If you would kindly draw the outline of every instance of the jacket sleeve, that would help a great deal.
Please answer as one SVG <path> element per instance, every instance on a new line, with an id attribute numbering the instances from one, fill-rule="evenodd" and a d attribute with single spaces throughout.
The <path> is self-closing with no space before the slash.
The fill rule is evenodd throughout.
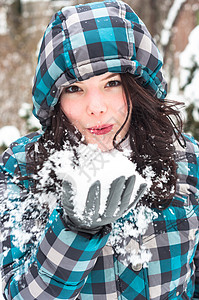
<path id="1" fill-rule="evenodd" d="M 23 256 L 17 258 L 9 265 L 1 266 L 6 269 L 3 280 L 4 288 L 4 295 L 5 299 L 50 299 L 75 299 L 79 293 L 85 282 L 87 276 L 94 266 L 97 258 L 102 248 L 106 244 L 107 238 L 107 234 L 103 237 L 96 235 L 90 239 L 89 238 L 67 230 L 64 225 L 57 210 L 55 210 L 50 217 L 46 232 L 41 240 L 34 257 L 34 255 L 26 261 L 23 260 Z M 7 250 L 5 255 L 9 255 L 9 252 L 16 251 L 17 250 L 12 248 Z M 9 269 L 8 274 L 6 271 Z"/>
<path id="2" fill-rule="evenodd" d="M 16 206 L 20 203 L 24 203 L 26 196 L 19 186 L 12 181 L 10 184 L 8 179 L 6 184 L 2 177 L 4 175 L 1 171 L 1 184 L 0 188 L 1 196 L 0 203 L 4 208 L 4 212 L 1 216 L 1 220 L 0 259 L 3 283 L 3 293 L 5 299 L 25 300 L 42 299 L 75 299 L 80 292 L 86 280 L 87 276 L 94 266 L 101 250 L 106 244 L 110 230 L 110 228 L 105 227 L 103 232 L 92 236 L 73 232 L 68 230 L 61 216 L 61 209 L 54 209 L 50 216 L 47 224 L 39 241 L 29 238 L 28 232 L 33 231 L 36 225 L 33 220 L 21 219 L 13 235 L 13 227 L 18 220 L 18 216 L 14 213 Z M 23 222 L 23 230 L 27 228 L 27 234 L 20 231 L 21 221 Z M 11 198 L 10 190 L 14 191 Z M 19 241 L 24 242 L 22 247 Z"/>
<path id="3" fill-rule="evenodd" d="M 196 250 L 195 257 L 194 255 L 195 272 L 195 288 L 193 300 L 199 299 L 199 245 L 198 243 Z M 197 146 L 196 152 L 196 160 L 195 158 L 196 166 L 196 173 L 195 177 L 197 178 L 197 181 L 195 186 L 197 190 L 196 195 L 195 193 L 196 198 L 198 201 L 199 203 L 199 144 L 196 140 L 195 142 Z"/>
<path id="4" fill-rule="evenodd" d="M 192 299 L 199 299 L 199 245 L 198 245 L 194 259 L 195 267 L 196 268 L 195 271 L 195 287 L 194 298 Z"/>
<path id="5" fill-rule="evenodd" d="M 186 170 L 184 171 L 189 173 L 188 174 L 186 181 L 189 185 L 190 189 L 189 192 L 193 194 L 195 199 L 196 199 L 197 207 L 195 208 L 198 213 L 199 209 L 199 144 L 194 138 L 187 135 L 185 135 L 186 143 L 186 158 L 188 162 L 187 165 L 187 172 Z M 195 286 L 194 295 L 193 299 L 199 299 L 199 244 L 196 244 L 196 251 L 194 256 L 195 274 Z M 197 236 L 196 239 L 197 241 Z"/>

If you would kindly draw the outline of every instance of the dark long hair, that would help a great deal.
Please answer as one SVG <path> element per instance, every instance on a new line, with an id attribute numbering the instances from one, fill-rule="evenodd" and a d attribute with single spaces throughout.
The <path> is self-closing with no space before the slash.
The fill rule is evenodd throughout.
<path id="1" fill-rule="evenodd" d="M 130 114 L 130 106 L 132 106 L 131 120 L 128 134 L 132 151 L 131 161 L 137 164 L 137 169 L 143 176 L 147 176 L 146 171 L 147 166 L 151 167 L 156 175 L 153 180 L 152 186 L 148 194 L 143 201 L 146 205 L 155 207 L 161 209 L 168 207 L 175 193 L 175 188 L 177 179 L 174 148 L 173 143 L 175 138 L 179 139 L 182 131 L 182 123 L 179 112 L 176 108 L 179 104 L 178 102 L 165 100 L 163 101 L 153 96 L 149 90 L 142 87 L 134 77 L 128 73 L 121 74 L 122 84 L 127 101 L 128 109 L 128 115 L 125 122 L 126 122 Z M 38 142 L 38 151 L 34 152 L 34 144 L 30 149 L 28 153 L 29 161 L 29 172 L 35 174 L 42 168 L 43 164 L 54 150 L 62 150 L 66 142 L 73 146 L 77 146 L 81 139 L 81 133 L 74 128 L 62 111 L 59 102 L 54 108 L 51 125 L 45 132 Z M 116 137 L 119 133 L 125 124 L 123 124 L 122 128 L 117 132 L 112 145 L 120 151 L 120 144 L 116 144 Z M 57 181 L 53 170 L 51 176 Z M 171 118 L 176 118 L 175 126 Z M 51 189 L 55 188 L 51 185 Z M 38 184 L 35 181 L 35 186 Z"/>
<path id="2" fill-rule="evenodd" d="M 130 141 L 132 152 L 131 160 L 137 164 L 137 168 L 140 173 L 143 173 L 147 166 L 151 166 L 156 175 L 153 179 L 153 183 L 150 191 L 148 195 L 145 199 L 145 204 L 151 204 L 160 209 L 168 207 L 175 193 L 176 182 L 177 180 L 174 143 L 175 139 L 179 140 L 182 133 L 182 122 L 179 111 L 176 107 L 183 104 L 178 102 L 166 100 L 163 101 L 152 95 L 150 90 L 143 88 L 139 83 L 139 78 L 137 81 L 131 76 L 126 73 L 121 75 L 122 83 L 127 101 L 132 103 L 132 107 L 131 124 L 129 129 Z"/>

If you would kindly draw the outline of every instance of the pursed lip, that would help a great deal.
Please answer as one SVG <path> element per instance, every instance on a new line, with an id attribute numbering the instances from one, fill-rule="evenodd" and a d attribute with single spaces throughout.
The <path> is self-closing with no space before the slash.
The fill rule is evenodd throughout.
<path id="1" fill-rule="evenodd" d="M 113 124 L 102 124 L 104 125 L 99 125 L 88 128 L 86 129 L 89 130 L 90 133 L 97 135 L 101 135 L 109 133 L 112 129 L 113 128 Z"/>

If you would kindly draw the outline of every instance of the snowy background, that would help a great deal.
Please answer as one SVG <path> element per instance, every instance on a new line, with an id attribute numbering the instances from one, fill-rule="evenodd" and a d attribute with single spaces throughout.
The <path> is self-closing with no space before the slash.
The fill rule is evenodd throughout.
<path id="1" fill-rule="evenodd" d="M 13 141 L 22 135 L 39 127 L 37 120 L 31 114 L 31 87 L 37 56 L 42 34 L 53 12 L 66 5 L 78 3 L 78 0 L 52 1 L 20 0 L 0 0 L 0 81 L 1 85 L 0 96 L 0 109 L 1 113 L 0 124 L 0 147 L 2 152 Z M 185 122 L 185 131 L 189 132 L 199 139 L 199 96 L 198 92 L 199 72 L 199 0 L 133 0 L 133 6 L 145 23 L 154 37 L 159 47 L 164 58 L 165 64 L 164 72 L 169 84 L 169 89 L 168 98 L 174 99 L 185 102 L 186 107 L 183 111 Z M 3 300 L 0 290 L 0 300 Z M 127 1 L 131 5 L 131 0 Z"/>

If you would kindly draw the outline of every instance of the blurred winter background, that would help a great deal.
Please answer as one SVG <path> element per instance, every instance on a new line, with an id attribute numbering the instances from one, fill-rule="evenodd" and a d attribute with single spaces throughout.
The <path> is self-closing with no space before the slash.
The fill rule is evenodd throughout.
<path id="1" fill-rule="evenodd" d="M 31 104 L 31 91 L 32 81 L 37 60 L 37 56 L 43 32 L 53 13 L 62 7 L 73 4 L 91 2 L 84 0 L 64 0 L 66 1 L 46 0 L 41 1 L 35 0 L 0 0 L 0 152 L 2 152 L 9 144 L 20 136 L 38 128 L 39 124 L 35 118 L 31 116 L 32 105 Z M 169 91 L 168 98 L 175 99 L 185 102 L 186 106 L 183 112 L 185 120 L 185 131 L 190 133 L 199 140 L 199 95 L 198 91 L 199 81 L 199 0 L 125 0 L 131 5 L 146 24 L 159 47 L 163 55 L 165 64 L 164 71 L 168 84 Z"/>

